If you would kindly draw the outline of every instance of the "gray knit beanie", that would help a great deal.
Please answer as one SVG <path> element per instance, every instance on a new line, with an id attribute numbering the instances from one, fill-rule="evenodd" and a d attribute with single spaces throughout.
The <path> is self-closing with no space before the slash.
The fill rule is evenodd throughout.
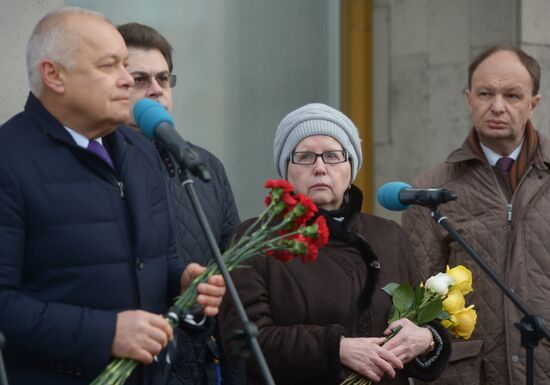
<path id="1" fill-rule="evenodd" d="M 357 128 L 349 118 L 339 111 L 327 105 L 318 103 L 312 103 L 304 106 L 293 111 L 283 118 L 276 131 L 274 143 L 274 160 L 276 169 L 278 173 L 282 178 L 287 179 L 287 172 L 288 160 L 298 144 L 306 137 L 317 135 L 325 135 L 330 136 L 337 140 L 347 152 L 352 160 L 352 181 L 355 180 L 357 173 L 361 166 L 362 160 L 361 140 L 359 137 Z"/>

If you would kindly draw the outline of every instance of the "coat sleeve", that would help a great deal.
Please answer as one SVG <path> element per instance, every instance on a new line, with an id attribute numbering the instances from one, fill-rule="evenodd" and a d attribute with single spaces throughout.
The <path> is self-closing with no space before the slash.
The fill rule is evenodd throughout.
<path id="1" fill-rule="evenodd" d="M 0 329 L 6 337 L 6 358 L 24 362 L 31 360 L 35 364 L 55 369 L 61 366 L 70 367 L 86 376 L 95 376 L 102 370 L 109 360 L 116 324 L 116 313 L 98 310 L 62 303 L 41 301 L 22 288 L 23 277 L 27 274 L 24 257 L 26 232 L 25 221 L 26 216 L 23 196 L 9 169 L 0 165 Z"/>
<path id="2" fill-rule="evenodd" d="M 327 378 L 333 378 L 336 384 L 341 376 L 341 367 L 339 363 L 339 352 L 340 340 L 344 333 L 344 328 L 337 324 L 322 326 L 308 324 L 276 325 L 272 319 L 270 305 L 268 283 L 269 279 L 267 271 L 268 258 L 262 257 L 254 257 L 250 267 L 244 267 L 233 271 L 232 276 L 249 319 L 259 328 L 258 341 L 276 383 L 305 383 L 326 382 Z M 230 298 L 226 296 L 220 310 L 219 320 L 225 349 L 230 356 L 234 356 L 238 345 L 234 340 L 227 341 L 233 334 L 235 329 L 241 329 L 240 321 Z M 257 365 L 250 365 L 246 368 L 249 375 L 260 380 L 260 373 Z"/>
<path id="3" fill-rule="evenodd" d="M 439 321 L 433 321 L 429 323 L 430 328 L 436 342 L 436 347 L 432 355 L 428 355 L 425 357 L 420 357 L 408 363 L 405 367 L 406 372 L 408 376 L 424 381 L 429 382 L 436 380 L 448 366 L 452 350 L 451 339 L 447 330 Z"/>

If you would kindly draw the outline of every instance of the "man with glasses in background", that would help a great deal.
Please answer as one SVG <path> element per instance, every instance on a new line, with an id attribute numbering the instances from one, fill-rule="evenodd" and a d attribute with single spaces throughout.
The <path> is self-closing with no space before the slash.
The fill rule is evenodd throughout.
<path id="1" fill-rule="evenodd" d="M 172 46 L 156 29 L 135 22 L 117 26 L 128 48 L 128 55 L 127 69 L 134 79 L 134 85 L 130 89 L 130 108 L 143 97 L 155 100 L 172 112 L 172 89 L 176 83 L 176 75 L 172 74 Z M 218 334 L 214 320 L 208 320 L 204 325 L 182 325 L 183 331 L 178 331 L 178 355 L 173 367 L 174 374 L 171 380 L 170 385 L 195 384 L 216 384 L 219 375 L 213 362 L 219 358 L 221 350 L 221 341 L 212 337 Z M 195 261 L 204 266 L 213 259 L 206 237 L 203 233 L 190 201 L 180 183 L 180 167 L 161 143 L 154 142 L 160 156 L 164 163 L 169 180 L 169 191 L 171 198 L 171 211 L 175 232 L 178 255 L 185 265 Z M 240 222 L 232 191 L 223 166 L 219 159 L 203 148 L 190 144 L 210 170 L 213 179 L 207 184 L 195 177 L 194 183 L 200 200 L 219 247 L 223 251 L 227 246 L 236 225 Z M 222 375 L 227 380 L 225 361 L 222 353 Z M 139 131 L 131 113 L 129 125 Z"/>

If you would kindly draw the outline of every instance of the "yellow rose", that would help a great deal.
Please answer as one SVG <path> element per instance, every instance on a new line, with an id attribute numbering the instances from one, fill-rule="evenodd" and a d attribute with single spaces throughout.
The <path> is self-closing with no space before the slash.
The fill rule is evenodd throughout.
<path id="1" fill-rule="evenodd" d="M 450 330 L 457 322 L 457 320 L 455 316 L 451 314 L 449 319 L 447 320 L 441 320 L 441 323 L 445 328 Z"/>
<path id="2" fill-rule="evenodd" d="M 477 319 L 477 314 L 474 309 L 474 305 L 470 305 L 470 306 L 455 313 L 453 315 L 456 319 L 456 323 L 450 330 L 453 334 L 459 337 L 466 339 L 470 338 L 475 328 Z"/>
<path id="3" fill-rule="evenodd" d="M 465 303 L 464 297 L 461 292 L 457 289 L 452 289 L 454 290 L 449 291 L 445 300 L 443 300 L 443 307 L 446 312 L 450 314 L 453 314 L 460 310 L 464 309 Z"/>
<path id="4" fill-rule="evenodd" d="M 454 289 L 458 289 L 464 295 L 465 295 L 473 291 L 472 286 L 472 272 L 462 265 L 458 265 L 451 269 L 447 265 L 446 273 L 451 277 L 452 277 L 455 283 L 453 287 Z"/>

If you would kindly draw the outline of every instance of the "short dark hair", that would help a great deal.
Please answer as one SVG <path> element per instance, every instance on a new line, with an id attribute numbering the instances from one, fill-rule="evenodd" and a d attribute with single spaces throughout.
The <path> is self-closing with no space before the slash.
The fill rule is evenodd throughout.
<path id="1" fill-rule="evenodd" d="M 153 49 L 158 49 L 167 62 L 170 73 L 173 70 L 172 55 L 173 48 L 163 35 L 153 28 L 149 26 L 133 22 L 132 23 L 128 23 L 117 26 L 118 31 L 122 35 L 127 47 L 141 48 L 146 50 Z"/>
<path id="2" fill-rule="evenodd" d="M 541 72 L 539 63 L 535 59 L 520 48 L 511 44 L 499 44 L 489 48 L 477 55 L 471 62 L 468 69 L 468 89 L 471 89 L 471 86 L 473 74 L 479 65 L 490 56 L 500 51 L 509 51 L 515 54 L 528 72 L 532 80 L 533 89 L 532 90 L 532 95 L 536 95 L 538 93 L 540 85 Z"/>

